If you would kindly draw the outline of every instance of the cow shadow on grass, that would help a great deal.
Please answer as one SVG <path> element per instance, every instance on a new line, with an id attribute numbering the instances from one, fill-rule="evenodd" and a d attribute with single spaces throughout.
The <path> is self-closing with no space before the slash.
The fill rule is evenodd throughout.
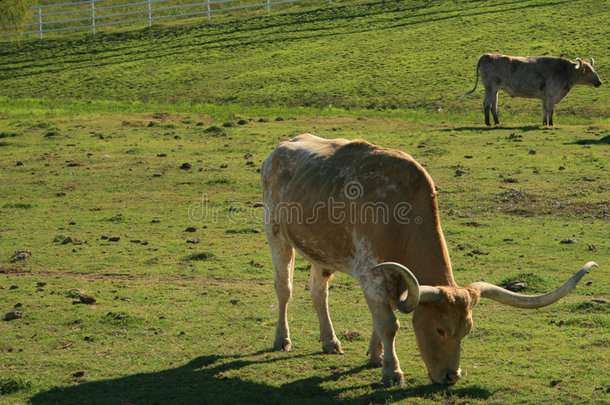
<path id="1" fill-rule="evenodd" d="M 323 387 L 327 383 L 335 381 L 363 371 L 369 367 L 363 365 L 345 371 L 330 373 L 326 375 L 301 378 L 278 387 L 242 379 L 231 375 L 242 372 L 246 375 L 252 375 L 255 371 L 243 370 L 251 366 L 277 363 L 274 373 L 280 376 L 284 369 L 282 363 L 289 359 L 313 357 L 320 353 L 282 356 L 263 351 L 248 355 L 238 356 L 222 356 L 212 355 L 199 357 L 182 366 L 157 372 L 136 374 L 115 379 L 82 383 L 73 386 L 53 388 L 47 391 L 38 393 L 29 400 L 31 404 L 158 404 L 278 404 L 282 403 L 321 404 L 341 402 L 350 404 L 371 403 L 382 403 L 411 398 L 432 398 L 440 394 L 443 398 L 468 399 L 487 399 L 493 395 L 490 391 L 475 386 L 460 388 L 432 384 L 416 386 L 409 386 L 399 389 L 386 389 L 379 383 L 362 386 L 334 389 Z M 359 391 L 367 393 L 353 399 L 341 400 L 341 394 L 346 391 Z"/>
<path id="2" fill-rule="evenodd" d="M 604 137 L 599 139 L 581 139 L 574 142 L 573 143 L 573 144 L 582 145 L 610 145 L 610 135 L 608 135 Z"/>
<path id="3" fill-rule="evenodd" d="M 547 130 L 552 128 L 545 127 L 537 125 L 513 126 L 498 125 L 496 126 L 472 126 L 454 127 L 443 129 L 442 128 L 441 132 L 486 132 L 500 130 L 512 130 L 525 132 Z"/>

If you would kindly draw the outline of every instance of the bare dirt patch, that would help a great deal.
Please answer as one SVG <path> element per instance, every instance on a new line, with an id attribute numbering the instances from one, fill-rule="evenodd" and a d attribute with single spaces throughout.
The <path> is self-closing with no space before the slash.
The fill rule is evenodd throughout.
<path id="1" fill-rule="evenodd" d="M 550 198 L 546 196 L 537 195 L 524 190 L 519 190 L 512 188 L 507 188 L 498 194 L 495 199 L 497 208 L 499 211 L 518 216 L 527 217 L 547 215 L 558 216 L 575 216 L 595 219 L 610 220 L 610 202 L 606 201 L 563 201 Z"/>

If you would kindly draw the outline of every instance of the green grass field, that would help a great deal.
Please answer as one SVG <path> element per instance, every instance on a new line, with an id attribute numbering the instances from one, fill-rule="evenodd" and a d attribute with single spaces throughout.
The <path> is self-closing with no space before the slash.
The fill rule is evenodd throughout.
<path id="1" fill-rule="evenodd" d="M 0 43 L 0 316 L 19 309 L 22 318 L 0 322 L 0 404 L 287 403 L 528 403 L 608 403 L 610 399 L 610 325 L 607 270 L 610 262 L 610 127 L 607 56 L 609 3 L 589 1 L 447 2 L 338 2 L 315 11 L 289 9 L 277 14 L 174 23 L 142 30 L 84 34 Z M 519 310 L 483 300 L 474 310 L 474 332 L 463 342 L 461 366 L 466 375 L 454 387 L 431 385 L 416 347 L 409 316 L 402 315 L 397 349 L 407 386 L 384 388 L 380 369 L 365 367 L 372 319 L 356 281 L 340 274 L 331 282 L 331 314 L 346 356 L 323 356 L 318 339 L 317 320 L 309 299 L 307 262 L 297 260 L 295 292 L 289 312 L 294 350 L 288 353 L 271 352 L 277 314 L 272 265 L 263 230 L 259 165 L 278 143 L 304 131 L 327 137 L 360 138 L 408 152 L 427 168 L 438 186 L 441 220 L 452 258 L 456 281 L 462 285 L 482 280 L 498 284 L 517 278 L 528 282 L 527 294 L 552 290 L 590 259 L 599 264 L 566 299 L 540 310 Z M 500 97 L 501 127 L 489 129 L 482 124 L 482 90 L 462 100 L 459 95 L 472 88 L 477 57 L 488 50 L 516 54 L 562 54 L 571 58 L 593 56 L 604 85 L 598 89 L 578 87 L 556 108 L 556 128 L 542 128 L 539 101 Z M 95 304 L 80 303 L 76 289 L 96 298 Z M 16 259 L 15 251 L 26 251 L 27 260 Z"/>

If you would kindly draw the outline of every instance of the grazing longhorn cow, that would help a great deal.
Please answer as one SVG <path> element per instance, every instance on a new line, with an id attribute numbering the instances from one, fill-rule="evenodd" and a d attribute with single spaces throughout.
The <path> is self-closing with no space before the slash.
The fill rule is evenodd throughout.
<path id="1" fill-rule="evenodd" d="M 362 289 L 373 318 L 373 330 L 369 346 L 370 364 L 382 367 L 383 382 L 404 384 L 404 379 L 394 347 L 399 323 L 392 310 L 397 309 L 405 313 L 413 312 L 413 324 L 419 349 L 432 381 L 445 384 L 456 383 L 462 374 L 459 365 L 461 339 L 470 332 L 472 325 L 472 309 L 481 296 L 518 308 L 539 308 L 553 303 L 569 292 L 595 263 L 589 262 L 563 285 L 550 293 L 537 296 L 520 295 L 488 283 L 478 282 L 461 287 L 454 280 L 447 246 L 441 229 L 434 183 L 422 166 L 406 153 L 373 145 L 365 141 L 328 140 L 308 134 L 303 134 L 278 146 L 263 163 L 261 171 L 265 212 L 265 230 L 275 267 L 275 287 L 279 303 L 279 317 L 275 333 L 274 350 L 290 351 L 291 343 L 286 310 L 292 293 L 295 249 L 311 263 L 309 287 L 312 301 L 318 316 L 323 351 L 327 353 L 343 353 L 330 319 L 328 308 L 328 282 L 336 271 L 347 273 L 357 280 Z"/>
<path id="2" fill-rule="evenodd" d="M 505 91 L 512 97 L 536 98 L 542 100 L 543 106 L 543 125 L 553 125 L 553 118 L 554 106 L 564 98 L 575 85 L 589 85 L 597 87 L 603 84 L 594 68 L 594 61 L 592 57 L 590 63 L 577 58 L 577 64 L 563 57 L 518 57 L 499 54 L 485 54 L 480 57 L 477 65 L 475 85 L 473 89 L 462 96 L 465 96 L 474 92 L 478 84 L 479 70 L 485 90 L 484 106 L 485 122 L 487 126 L 491 126 L 489 116 L 490 110 L 495 124 L 499 124 L 497 113 L 497 105 L 498 93 L 500 89 Z"/>

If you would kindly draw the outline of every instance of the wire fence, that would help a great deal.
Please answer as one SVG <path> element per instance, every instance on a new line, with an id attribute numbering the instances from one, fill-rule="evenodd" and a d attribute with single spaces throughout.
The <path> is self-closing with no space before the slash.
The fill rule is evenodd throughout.
<path id="1" fill-rule="evenodd" d="M 303 1 L 304 0 L 256 0 L 252 1 L 234 0 L 208 0 L 192 3 L 168 0 L 145 0 L 119 4 L 114 4 L 109 0 L 85 0 L 74 2 L 33 6 L 28 8 L 31 13 L 24 24 L 20 26 L 9 26 L 4 28 L 11 29 L 21 28 L 22 32 L 8 32 L 0 36 L 29 35 L 37 34 L 41 40 L 44 33 L 72 30 L 91 30 L 92 35 L 96 33 L 97 28 L 120 24 L 131 24 L 141 22 L 147 22 L 150 28 L 155 20 L 206 15 L 209 21 L 214 13 L 257 8 L 266 8 L 266 12 L 270 14 L 272 6 Z"/>

